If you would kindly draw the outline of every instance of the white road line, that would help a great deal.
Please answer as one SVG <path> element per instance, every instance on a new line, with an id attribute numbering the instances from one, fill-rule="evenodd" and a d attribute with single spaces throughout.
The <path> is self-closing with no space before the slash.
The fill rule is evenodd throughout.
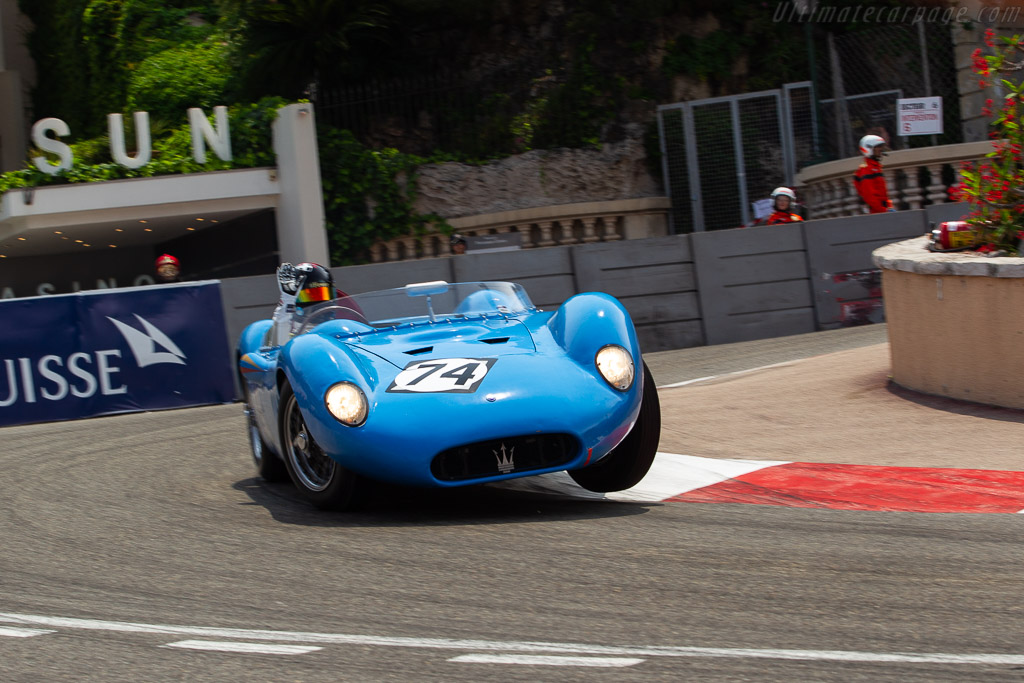
<path id="1" fill-rule="evenodd" d="M 322 647 L 312 646 L 285 645 L 266 643 L 255 643 L 220 641 L 185 640 L 164 645 L 161 647 L 199 650 L 255 654 L 294 655 L 303 654 L 324 649 Z"/>
<path id="2" fill-rule="evenodd" d="M 0 627 L 0 637 L 31 637 L 56 632 L 52 630 L 6 627 Z"/>
<path id="3" fill-rule="evenodd" d="M 608 646 L 576 643 L 472 640 L 365 635 L 166 625 L 44 616 L 12 613 L 0 613 L 0 622 L 24 625 L 29 624 L 61 628 L 127 633 L 189 635 L 207 638 L 277 641 L 287 642 L 412 648 L 442 650 L 464 650 L 498 652 L 540 653 L 645 657 L 713 657 L 880 663 L 972 664 L 1024 666 L 1024 654 L 998 653 L 863 652 L 857 651 L 698 647 L 682 646 Z"/>
<path id="4" fill-rule="evenodd" d="M 611 668 L 632 666 L 644 662 L 644 659 L 634 658 L 580 657 L 545 656 L 539 655 L 497 655 L 471 654 L 458 656 L 448 660 L 449 662 L 470 663 L 531 665 L 562 666 Z"/>
<path id="5" fill-rule="evenodd" d="M 726 373 L 719 375 L 707 376 L 683 381 L 664 385 L 658 385 L 657 388 L 662 389 L 675 388 L 726 377 L 755 372 L 758 371 L 791 365 L 806 359 L 797 359 L 738 371 Z"/>

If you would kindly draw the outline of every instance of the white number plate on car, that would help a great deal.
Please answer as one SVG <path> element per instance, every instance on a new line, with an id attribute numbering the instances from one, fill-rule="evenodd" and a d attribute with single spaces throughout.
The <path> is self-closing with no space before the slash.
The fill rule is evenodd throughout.
<path id="1" fill-rule="evenodd" d="M 448 358 L 417 361 L 412 362 L 401 371 L 386 391 L 392 393 L 474 393 L 497 359 Z"/>

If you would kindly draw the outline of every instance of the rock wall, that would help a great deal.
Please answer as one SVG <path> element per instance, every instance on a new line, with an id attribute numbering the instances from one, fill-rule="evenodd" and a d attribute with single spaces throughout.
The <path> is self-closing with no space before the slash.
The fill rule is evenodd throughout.
<path id="1" fill-rule="evenodd" d="M 642 137 L 643 125 L 629 123 L 626 127 L 626 138 L 618 142 L 606 143 L 599 149 L 567 149 L 537 150 L 479 165 L 450 162 L 423 166 L 418 171 L 415 209 L 422 213 L 435 213 L 445 218 L 452 218 L 525 208 L 593 201 L 602 201 L 663 195 L 660 180 L 649 173 Z"/>

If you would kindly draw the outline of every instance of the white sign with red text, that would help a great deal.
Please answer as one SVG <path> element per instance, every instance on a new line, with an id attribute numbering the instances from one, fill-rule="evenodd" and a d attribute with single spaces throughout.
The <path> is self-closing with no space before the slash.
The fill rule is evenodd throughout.
<path id="1" fill-rule="evenodd" d="M 898 135 L 903 136 L 939 134 L 943 134 L 943 114 L 941 97 L 925 97 L 921 98 L 905 98 L 897 99 L 897 113 Z"/>

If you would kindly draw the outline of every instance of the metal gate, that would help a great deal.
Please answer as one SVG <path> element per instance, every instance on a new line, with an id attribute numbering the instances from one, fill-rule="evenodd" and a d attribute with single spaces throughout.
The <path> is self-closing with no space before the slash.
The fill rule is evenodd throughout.
<path id="1" fill-rule="evenodd" d="M 779 89 L 658 106 L 658 120 L 665 189 L 672 201 L 671 222 L 673 232 L 680 233 L 740 227 L 751 223 L 755 216 L 752 202 L 769 197 L 773 187 L 792 184 L 797 171 L 818 156 L 816 122 L 810 81 L 788 84 Z"/>

